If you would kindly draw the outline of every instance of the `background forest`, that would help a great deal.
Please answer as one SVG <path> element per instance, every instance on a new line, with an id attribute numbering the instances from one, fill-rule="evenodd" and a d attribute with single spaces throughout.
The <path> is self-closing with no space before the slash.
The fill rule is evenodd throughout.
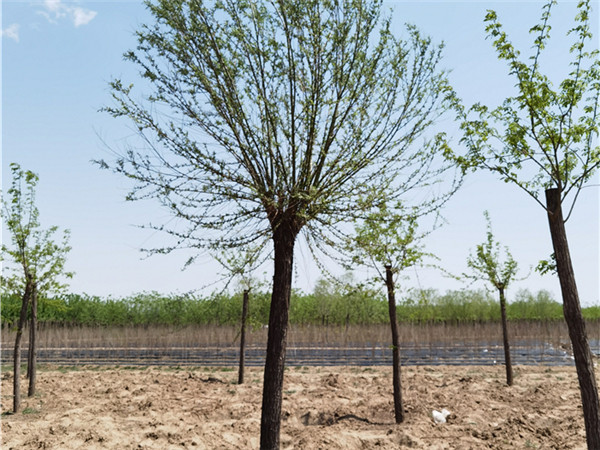
<path id="1" fill-rule="evenodd" d="M 69 294 L 39 301 L 38 321 L 50 324 L 76 326 L 174 325 L 235 325 L 239 323 L 242 300 L 242 293 L 217 293 L 207 296 L 171 294 L 166 295 L 155 292 L 146 292 L 123 298 L 105 298 L 83 294 Z M 387 301 L 383 293 L 371 289 L 358 287 L 338 287 L 322 279 L 311 294 L 295 290 L 291 297 L 290 323 L 298 325 L 311 324 L 317 325 L 384 324 L 389 322 Z M 501 320 L 497 297 L 484 290 L 460 290 L 441 293 L 433 289 L 411 290 L 399 301 L 397 312 L 399 323 L 440 323 L 495 322 Z M 514 300 L 508 304 L 507 311 L 509 320 L 562 320 L 562 305 L 547 291 L 541 290 L 537 292 L 521 289 L 515 293 Z M 266 289 L 250 293 L 249 323 L 256 328 L 268 323 L 270 292 Z M 3 327 L 14 324 L 18 316 L 20 305 L 20 297 L 6 294 L 2 299 L 1 319 Z M 600 319 L 600 306 L 583 308 L 584 317 L 588 320 Z"/>

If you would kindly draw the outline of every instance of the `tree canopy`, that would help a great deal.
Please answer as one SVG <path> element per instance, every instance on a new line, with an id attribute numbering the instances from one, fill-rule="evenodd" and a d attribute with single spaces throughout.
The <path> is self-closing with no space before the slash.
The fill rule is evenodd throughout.
<path id="1" fill-rule="evenodd" d="M 389 267 L 395 275 L 408 268 L 421 264 L 424 258 L 434 256 L 423 251 L 422 246 L 422 240 L 428 233 L 418 231 L 419 208 L 407 209 L 400 205 L 390 208 L 386 202 L 382 202 L 370 211 L 367 217 L 355 225 L 355 232 L 347 242 L 347 251 L 351 256 L 347 267 L 366 266 L 376 269 L 381 280 L 386 281 L 385 267 Z"/>
<path id="2" fill-rule="evenodd" d="M 68 243 L 70 235 L 68 230 L 64 231 L 59 243 L 53 238 L 59 229 L 55 225 L 43 231 L 39 219 L 39 211 L 35 203 L 35 191 L 39 178 L 35 173 L 22 169 L 17 163 L 11 163 L 10 168 L 13 176 L 11 186 L 7 191 L 2 206 L 2 214 L 9 233 L 11 245 L 2 244 L 2 260 L 4 264 L 2 276 L 2 290 L 22 296 L 26 290 L 27 283 L 34 285 L 37 295 L 41 297 L 62 292 L 66 287 L 61 277 L 71 278 L 73 274 L 65 270 L 66 256 L 71 249 Z"/>
<path id="3" fill-rule="evenodd" d="M 444 140 L 441 134 L 425 141 L 424 133 L 447 105 L 442 105 L 449 90 L 445 72 L 439 69 L 442 48 L 421 35 L 414 26 L 407 26 L 405 41 L 394 36 L 390 28 L 390 18 L 381 17 L 381 1 L 215 2 L 209 6 L 199 1 L 165 0 L 147 4 L 157 23 L 143 26 L 138 32 L 138 48 L 125 54 L 126 59 L 141 67 L 141 75 L 153 88 L 153 93 L 141 99 L 134 97 L 134 86 L 115 79 L 111 84 L 115 104 L 104 109 L 112 115 L 131 119 L 145 142 L 142 148 L 132 146 L 120 152 L 115 164 L 101 163 L 137 181 L 128 199 L 155 197 L 180 220 L 177 227 L 150 225 L 174 235 L 174 244 L 156 251 L 163 252 L 181 247 L 245 245 L 270 234 L 279 223 L 293 218 L 295 230 L 305 229 L 316 243 L 328 242 L 341 228 L 338 223 L 351 220 L 358 214 L 358 197 L 398 197 L 410 190 L 435 183 L 440 173 L 431 171 Z"/>
<path id="4" fill-rule="evenodd" d="M 486 242 L 476 245 L 476 250 L 474 254 L 470 254 L 467 259 L 467 265 L 472 270 L 472 274 L 465 274 L 462 276 L 475 280 L 483 280 L 489 282 L 496 289 L 500 289 L 505 290 L 515 279 L 518 269 L 518 264 L 514 259 L 508 248 L 504 246 L 504 261 L 500 255 L 500 243 L 495 240 L 492 230 L 489 214 L 486 210 L 484 214 L 487 223 Z"/>
<path id="5" fill-rule="evenodd" d="M 489 10 L 485 18 L 487 35 L 492 41 L 499 59 L 507 62 L 510 74 L 515 80 L 518 93 L 505 99 L 501 105 L 493 109 L 478 103 L 467 109 L 458 104 L 458 115 L 464 135 L 462 141 L 468 149 L 467 154 L 456 158 L 464 167 L 487 169 L 499 175 L 502 180 L 514 183 L 535 199 L 542 207 L 546 208 L 542 195 L 546 189 L 555 188 L 560 191 L 560 201 L 570 201 L 566 208 L 568 219 L 581 189 L 591 178 L 600 165 L 600 147 L 598 137 L 600 123 L 598 119 L 600 94 L 600 69 L 599 50 L 594 45 L 590 28 L 591 1 L 587 0 L 578 2 L 578 12 L 568 36 L 572 41 L 570 49 L 572 59 L 568 76 L 561 81 L 551 80 L 543 72 L 543 53 L 550 39 L 550 12 L 556 1 L 550 1 L 544 6 L 540 22 L 529 30 L 534 37 L 532 53 L 525 59 L 510 41 L 494 10 Z"/>

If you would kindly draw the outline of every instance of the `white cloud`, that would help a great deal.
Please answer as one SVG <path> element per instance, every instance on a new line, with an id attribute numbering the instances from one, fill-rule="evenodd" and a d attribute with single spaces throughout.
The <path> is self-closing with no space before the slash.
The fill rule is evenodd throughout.
<path id="1" fill-rule="evenodd" d="M 52 12 L 60 12 L 61 8 L 65 6 L 61 4 L 61 0 L 45 0 L 44 3 L 44 7 L 45 5 L 46 9 Z"/>
<path id="2" fill-rule="evenodd" d="M 75 27 L 78 27 L 82 25 L 86 25 L 88 23 L 97 15 L 97 11 L 86 10 L 82 8 L 77 7 L 72 9 L 72 13 Z"/>
<path id="3" fill-rule="evenodd" d="M 11 24 L 10 26 L 5 29 L 1 31 L 1 35 L 4 37 L 12 39 L 16 42 L 18 43 L 19 41 L 19 24 L 14 23 L 16 24 Z"/>
<path id="4" fill-rule="evenodd" d="M 44 0 L 43 7 L 46 9 L 42 11 L 38 11 L 38 13 L 44 16 L 49 22 L 54 23 L 61 19 L 66 18 L 72 21 L 74 26 L 77 27 L 88 24 L 97 14 L 97 12 L 79 7 L 66 5 L 60 0 Z"/>

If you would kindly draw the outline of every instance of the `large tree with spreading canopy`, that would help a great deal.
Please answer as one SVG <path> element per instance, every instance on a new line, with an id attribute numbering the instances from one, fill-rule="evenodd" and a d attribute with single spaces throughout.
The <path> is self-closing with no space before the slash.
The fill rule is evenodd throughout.
<path id="1" fill-rule="evenodd" d="M 114 116 L 130 119 L 144 143 L 117 150 L 116 160 L 100 164 L 130 178 L 136 185 L 127 199 L 155 198 L 178 219 L 175 226 L 155 225 L 173 238 L 172 244 L 154 251 L 165 252 L 187 246 L 198 248 L 250 246 L 268 237 L 272 243 L 274 270 L 262 403 L 261 448 L 278 448 L 286 340 L 295 244 L 299 236 L 318 246 L 335 244 L 361 213 L 358 200 L 374 204 L 383 197 L 391 201 L 411 191 L 415 201 L 427 202 L 425 189 L 439 181 L 440 168 L 436 162 L 441 147 L 445 145 L 443 136 L 425 132 L 445 109 L 444 100 L 449 89 L 445 73 L 438 68 L 442 49 L 420 34 L 414 26 L 407 26 L 402 40 L 392 34 L 391 19 L 381 14 L 382 2 L 356 0 L 334 1 L 241 1 L 159 0 L 146 3 L 155 21 L 139 28 L 137 48 L 124 56 L 138 67 L 149 95 L 137 96 L 137 88 L 118 79 L 111 82 L 114 104 L 104 109 Z"/>
<path id="2" fill-rule="evenodd" d="M 478 103 L 467 109 L 456 102 L 464 135 L 462 141 L 469 151 L 455 158 L 465 168 L 489 170 L 506 182 L 517 186 L 546 210 L 554 252 L 554 258 L 562 292 L 564 316 L 568 327 L 580 386 L 588 444 L 588 448 L 600 448 L 600 404 L 593 362 L 581 309 L 568 243 L 565 225 L 583 188 L 587 186 L 600 165 L 599 126 L 598 116 L 600 104 L 600 69 L 599 50 L 593 43 L 590 22 L 592 12 L 591 1 L 579 1 L 573 27 L 569 32 L 571 61 L 566 67 L 570 72 L 562 81 L 552 80 L 543 72 L 544 63 L 557 64 L 556 60 L 544 61 L 544 50 L 549 43 L 551 27 L 550 12 L 557 1 L 549 1 L 543 8 L 540 22 L 529 30 L 534 36 L 532 54 L 525 61 L 509 39 L 495 11 L 489 10 L 486 17 L 486 30 L 499 58 L 507 63 L 510 75 L 515 79 L 516 95 L 507 97 L 500 106 L 493 109 Z"/>

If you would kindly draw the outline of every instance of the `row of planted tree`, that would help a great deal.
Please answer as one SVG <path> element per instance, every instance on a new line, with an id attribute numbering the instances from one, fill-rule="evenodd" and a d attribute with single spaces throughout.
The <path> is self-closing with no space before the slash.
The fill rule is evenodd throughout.
<path id="1" fill-rule="evenodd" d="M 41 323 L 69 326 L 112 326 L 167 325 L 182 326 L 204 324 L 237 326 L 240 321 L 243 296 L 241 292 L 232 294 L 221 293 L 205 297 L 189 295 L 163 295 L 156 293 L 144 293 L 118 299 L 71 294 L 39 300 L 37 319 Z M 322 281 L 312 294 L 293 291 L 290 307 L 290 324 L 305 325 L 389 324 L 388 304 L 381 292 L 364 289 L 338 289 L 332 284 Z M 433 290 L 412 290 L 397 300 L 397 320 L 402 323 L 459 323 L 500 321 L 500 311 L 497 299 L 485 290 L 449 291 L 443 294 Z M 523 289 L 516 292 L 514 300 L 507 304 L 507 316 L 509 320 L 534 320 L 551 321 L 563 319 L 562 305 L 547 291 L 542 290 L 535 293 Z M 271 297 L 267 290 L 249 292 L 248 325 L 255 327 L 267 324 Z M 3 326 L 14 328 L 18 320 L 21 303 L 20 296 L 7 294 L 2 297 L 1 321 Z M 600 320 L 600 306 L 583 308 L 584 317 L 588 320 Z"/>
<path id="2" fill-rule="evenodd" d="M 569 39 L 572 45 L 564 79 L 551 82 L 543 72 L 542 55 L 550 40 L 552 0 L 543 7 L 540 22 L 532 27 L 531 55 L 524 58 L 510 41 L 494 10 L 486 12 L 485 30 L 499 59 L 506 62 L 515 87 L 497 107 L 464 104 L 440 65 L 443 49 L 409 24 L 400 38 L 378 1 L 342 1 L 217 2 L 210 4 L 180 0 L 162 0 L 146 4 L 155 22 L 140 29 L 137 50 L 126 53 L 126 59 L 136 65 L 149 93 L 140 96 L 135 85 L 117 79 L 110 83 L 114 103 L 103 111 L 130 120 L 141 142 L 116 151 L 115 161 L 97 161 L 100 166 L 126 176 L 133 184 L 128 200 L 155 198 L 176 220 L 152 226 L 173 239 L 154 252 L 162 255 L 178 248 L 237 249 L 243 256 L 233 261 L 228 255 L 219 260 L 235 274 L 245 274 L 258 261 L 272 259 L 274 268 L 269 314 L 260 439 L 261 449 L 278 449 L 286 339 L 291 310 L 294 248 L 299 236 L 303 236 L 317 259 L 325 253 L 345 266 L 371 265 L 380 272 L 380 282 L 386 286 L 394 352 L 394 390 L 396 421 L 403 421 L 399 370 L 395 278 L 406 268 L 421 264 L 428 256 L 422 244 L 435 227 L 423 230 L 423 216 L 435 216 L 461 186 L 463 178 L 471 171 L 488 171 L 528 194 L 547 216 L 555 254 L 541 268 L 557 274 L 579 379 L 588 447 L 600 449 L 600 401 L 564 226 L 582 189 L 588 185 L 600 163 L 598 145 L 600 101 L 600 62 L 590 33 L 591 1 L 579 1 Z M 5 211 L 15 247 L 2 250 L 20 265 L 21 275 L 7 284 L 22 296 L 15 348 L 15 381 L 19 377 L 17 353 L 30 302 L 33 334 L 36 328 L 38 298 L 57 287 L 55 276 L 62 273 L 68 244 L 56 245 L 37 229 L 37 209 L 31 207 L 33 195 L 20 182 L 35 183 L 36 176 L 13 165 L 15 179 Z M 508 253 L 503 261 L 489 226 L 487 239 L 469 259 L 470 276 L 488 281 L 498 295 L 508 361 L 506 288 L 516 276 L 516 263 Z M 453 121 L 457 126 L 444 132 L 436 128 Z"/>

